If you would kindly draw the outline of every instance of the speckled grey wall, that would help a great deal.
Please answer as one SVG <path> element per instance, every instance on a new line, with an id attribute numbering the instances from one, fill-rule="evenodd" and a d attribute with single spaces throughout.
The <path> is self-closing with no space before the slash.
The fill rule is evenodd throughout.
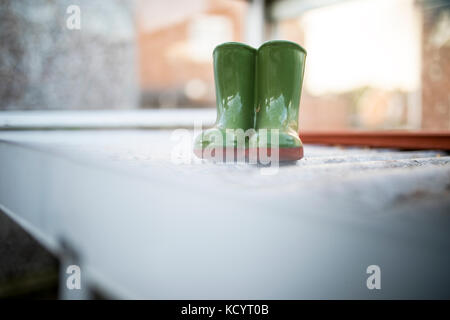
<path id="1" fill-rule="evenodd" d="M 138 106 L 139 89 L 138 84 L 136 37 L 134 14 L 135 0 L 0 0 L 0 110 L 11 109 L 105 109 L 134 108 Z M 81 30 L 68 30 L 66 23 L 70 15 L 66 11 L 69 5 L 79 5 L 81 12 Z"/>

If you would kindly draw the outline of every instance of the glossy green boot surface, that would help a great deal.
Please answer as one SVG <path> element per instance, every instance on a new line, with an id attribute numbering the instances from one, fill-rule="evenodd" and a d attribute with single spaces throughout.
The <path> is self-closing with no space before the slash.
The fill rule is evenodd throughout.
<path id="1" fill-rule="evenodd" d="M 258 149 L 256 153 L 259 159 L 260 150 L 269 156 L 272 148 L 279 148 L 279 160 L 297 160 L 303 157 L 303 146 L 298 134 L 298 123 L 300 96 L 303 80 L 306 52 L 301 46 L 289 41 L 268 41 L 257 50 L 242 43 L 225 43 L 216 47 L 213 53 L 216 94 L 217 117 L 215 126 L 201 133 L 195 140 L 194 151 L 197 156 L 204 158 L 214 157 L 214 150 L 222 152 L 232 149 L 236 156 L 236 150 L 244 150 L 247 158 L 250 149 Z M 241 133 L 251 129 L 256 129 L 257 134 L 251 134 L 242 138 L 242 135 L 236 134 L 235 129 L 240 129 Z"/>
<path id="2" fill-rule="evenodd" d="M 203 151 L 215 148 L 241 148 L 245 149 L 247 142 L 243 145 L 231 134 L 226 139 L 226 129 L 241 129 L 244 131 L 254 127 L 254 89 L 255 63 L 257 50 L 244 44 L 231 42 L 217 46 L 213 53 L 217 114 L 216 122 L 214 127 L 203 132 L 196 138 L 194 146 L 194 151 L 197 156 L 202 157 L 207 157 L 211 154 L 205 155 Z"/>
<path id="3" fill-rule="evenodd" d="M 256 129 L 258 133 L 257 143 L 259 149 L 271 148 L 271 129 L 278 129 L 278 143 L 280 160 L 299 160 L 303 155 L 303 150 L 302 143 L 298 135 L 299 105 L 305 65 L 306 51 L 301 47 L 293 42 L 285 41 L 269 41 L 262 45 L 258 50 L 256 69 L 256 99 L 255 103 L 256 123 Z"/>

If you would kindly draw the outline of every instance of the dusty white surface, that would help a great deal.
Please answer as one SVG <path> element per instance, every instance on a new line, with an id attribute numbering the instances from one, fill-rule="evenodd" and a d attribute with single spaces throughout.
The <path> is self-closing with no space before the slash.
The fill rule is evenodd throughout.
<path id="1" fill-rule="evenodd" d="M 442 151 L 403 152 L 392 150 L 305 146 L 305 159 L 281 166 L 275 175 L 261 175 L 261 167 L 245 164 L 217 164 L 193 159 L 189 164 L 175 164 L 170 161 L 175 142 L 170 139 L 172 131 L 123 131 L 56 131 L 0 132 L 0 203 L 4 209 L 34 232 L 49 247 L 57 249 L 62 239 L 80 254 L 84 270 L 89 282 L 113 295 L 143 298 L 253 298 L 257 299 L 332 298 L 415 298 L 448 297 L 450 285 L 449 237 L 450 217 L 450 158 Z M 369 291 L 366 286 L 366 267 L 372 264 L 380 265 L 382 272 L 382 291 Z"/>

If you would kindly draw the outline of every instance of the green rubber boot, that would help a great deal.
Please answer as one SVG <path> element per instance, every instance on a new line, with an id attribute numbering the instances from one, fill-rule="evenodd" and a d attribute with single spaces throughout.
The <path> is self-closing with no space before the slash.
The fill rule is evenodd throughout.
<path id="1" fill-rule="evenodd" d="M 254 128 L 254 89 L 255 65 L 257 50 L 247 45 L 234 42 L 230 42 L 219 45 L 214 49 L 213 56 L 216 96 L 217 116 L 216 122 L 214 127 L 204 131 L 196 137 L 194 145 L 194 153 L 201 158 L 209 158 L 216 157 L 219 150 L 223 155 L 231 150 L 236 158 L 236 153 L 244 153 L 248 145 L 248 136 L 243 142 L 241 137 L 236 137 L 234 133 L 236 128 L 243 132 Z"/>
<path id="2" fill-rule="evenodd" d="M 278 143 L 279 161 L 297 160 L 303 158 L 303 146 L 298 134 L 299 105 L 305 65 L 306 51 L 300 46 L 290 41 L 270 41 L 263 44 L 258 50 L 256 66 L 256 95 L 255 99 L 256 127 L 257 134 L 251 142 L 251 147 L 257 145 L 259 159 L 261 151 L 270 156 L 270 149 Z"/>

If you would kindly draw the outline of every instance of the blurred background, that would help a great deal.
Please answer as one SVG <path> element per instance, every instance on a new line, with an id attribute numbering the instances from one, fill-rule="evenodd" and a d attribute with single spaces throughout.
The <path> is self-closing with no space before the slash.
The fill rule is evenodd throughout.
<path id="1" fill-rule="evenodd" d="M 2 0 L 0 11 L 0 110 L 22 110 L 214 108 L 215 102 L 212 62 L 212 49 L 226 40 L 245 42 L 257 47 L 267 39 L 284 39 L 294 41 L 305 47 L 308 53 L 300 116 L 300 127 L 305 130 L 376 129 L 450 130 L 450 1 L 444 0 L 211 0 L 133 0 Z M 68 18 L 67 7 L 74 4 L 80 6 L 81 30 L 70 30 L 65 26 Z"/>

